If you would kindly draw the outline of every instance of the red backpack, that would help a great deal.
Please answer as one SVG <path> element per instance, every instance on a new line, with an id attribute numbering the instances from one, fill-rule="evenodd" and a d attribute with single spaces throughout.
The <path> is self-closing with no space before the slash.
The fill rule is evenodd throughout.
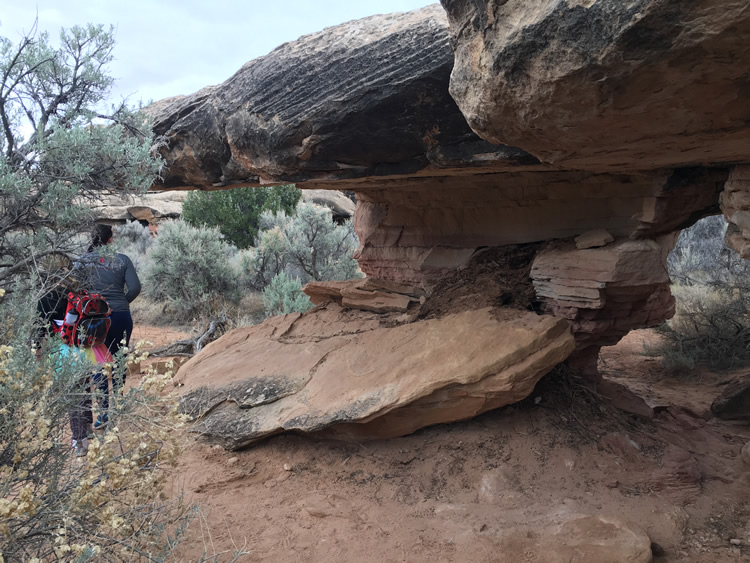
<path id="1" fill-rule="evenodd" d="M 64 342 L 70 346 L 90 347 L 97 343 L 103 343 L 111 324 L 110 316 L 111 310 L 107 302 L 101 294 L 82 291 L 68 293 L 68 300 L 65 319 L 60 333 Z"/>

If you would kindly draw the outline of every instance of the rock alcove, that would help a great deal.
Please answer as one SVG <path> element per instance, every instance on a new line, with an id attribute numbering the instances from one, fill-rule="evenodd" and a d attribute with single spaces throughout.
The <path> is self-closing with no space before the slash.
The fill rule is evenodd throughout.
<path id="1" fill-rule="evenodd" d="M 305 36 L 245 65 L 225 83 L 152 105 L 156 132 L 170 139 L 163 153 L 169 168 L 159 189 L 213 189 L 294 183 L 304 190 L 351 190 L 358 196 L 354 220 L 360 243 L 356 256 L 366 280 L 311 284 L 306 290 L 317 306 L 306 314 L 281 317 L 227 334 L 181 368 L 185 410 L 197 420 L 196 429 L 228 448 L 241 448 L 278 432 L 293 431 L 357 440 L 406 434 L 426 425 L 462 419 L 523 399 L 555 365 L 565 360 L 597 383 L 596 362 L 600 347 L 615 343 L 632 329 L 660 324 L 675 311 L 665 259 L 679 232 L 704 216 L 724 212 L 731 225 L 726 239 L 744 258 L 750 255 L 750 104 L 746 103 L 750 57 L 750 13 L 742 3 L 639 0 L 624 5 L 616 0 L 522 2 L 446 0 L 418 11 L 366 18 Z"/>

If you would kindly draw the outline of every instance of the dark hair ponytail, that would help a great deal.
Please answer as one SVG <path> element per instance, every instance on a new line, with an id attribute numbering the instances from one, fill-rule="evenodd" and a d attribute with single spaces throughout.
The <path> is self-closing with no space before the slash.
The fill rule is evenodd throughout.
<path id="1" fill-rule="evenodd" d="M 101 224 L 97 224 L 92 233 L 92 241 L 88 249 L 89 253 L 96 248 L 104 245 L 108 243 L 112 237 L 113 233 L 112 229 L 109 225 Z"/>

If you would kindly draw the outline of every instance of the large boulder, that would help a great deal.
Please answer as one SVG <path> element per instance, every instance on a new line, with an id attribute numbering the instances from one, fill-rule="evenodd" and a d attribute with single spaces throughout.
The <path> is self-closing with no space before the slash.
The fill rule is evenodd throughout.
<path id="1" fill-rule="evenodd" d="M 631 170 L 747 161 L 750 150 L 750 105 L 746 102 L 750 71 L 750 13 L 745 2 L 706 0 L 544 0 L 531 3 L 526 0 L 441 0 L 449 18 L 456 57 L 449 90 L 474 131 L 487 141 L 522 147 L 545 162 L 568 168 L 595 170 Z"/>
<path id="2" fill-rule="evenodd" d="M 288 431 L 305 432 L 328 437 L 360 440 L 404 435 L 431 424 L 465 419 L 500 406 L 519 401 L 530 394 L 538 380 L 572 351 L 575 344 L 566 321 L 517 310 L 479 309 L 418 322 L 399 323 L 397 318 L 344 309 L 331 303 L 304 315 L 296 314 L 272 318 L 261 325 L 237 329 L 212 344 L 181 368 L 179 376 L 185 387 L 181 408 L 197 421 L 194 430 L 230 449 L 245 447 L 265 437 Z"/>
<path id="3" fill-rule="evenodd" d="M 148 111 L 155 118 L 155 132 L 169 138 L 169 146 L 163 152 L 168 164 L 163 183 L 165 187 L 187 186 L 202 187 L 349 179 L 373 176 L 415 174 L 428 167 L 472 166 L 534 164 L 538 161 L 521 150 L 491 145 L 472 132 L 446 89 L 453 62 L 445 13 L 438 4 L 411 12 L 370 17 L 326 29 L 284 44 L 265 56 L 249 62 L 223 84 L 154 104 Z"/>

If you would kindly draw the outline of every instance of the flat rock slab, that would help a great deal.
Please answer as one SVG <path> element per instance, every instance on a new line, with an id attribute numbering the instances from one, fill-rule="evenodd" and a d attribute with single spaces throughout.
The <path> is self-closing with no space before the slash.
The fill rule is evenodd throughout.
<path id="1" fill-rule="evenodd" d="M 391 326 L 396 321 L 383 322 L 383 316 L 361 311 L 348 311 L 333 303 L 304 314 L 275 317 L 262 324 L 233 331 L 212 344 L 181 368 L 180 377 L 185 388 L 181 409 L 195 421 L 194 430 L 230 449 L 243 448 L 263 438 L 287 431 L 311 433 L 321 437 L 358 440 L 406 435 L 424 426 L 469 418 L 491 409 L 522 400 L 530 394 L 538 380 L 571 353 L 575 345 L 567 321 L 517 310 L 480 309 L 429 320 Z"/>
<path id="2" fill-rule="evenodd" d="M 505 536 L 501 546 L 507 545 L 513 551 L 527 554 L 528 560 L 541 561 L 548 563 L 591 563 L 614 562 L 647 563 L 652 561 L 651 539 L 644 531 L 615 517 L 600 515 L 591 516 L 572 516 L 562 522 L 543 529 L 524 529 L 514 530 Z"/>

